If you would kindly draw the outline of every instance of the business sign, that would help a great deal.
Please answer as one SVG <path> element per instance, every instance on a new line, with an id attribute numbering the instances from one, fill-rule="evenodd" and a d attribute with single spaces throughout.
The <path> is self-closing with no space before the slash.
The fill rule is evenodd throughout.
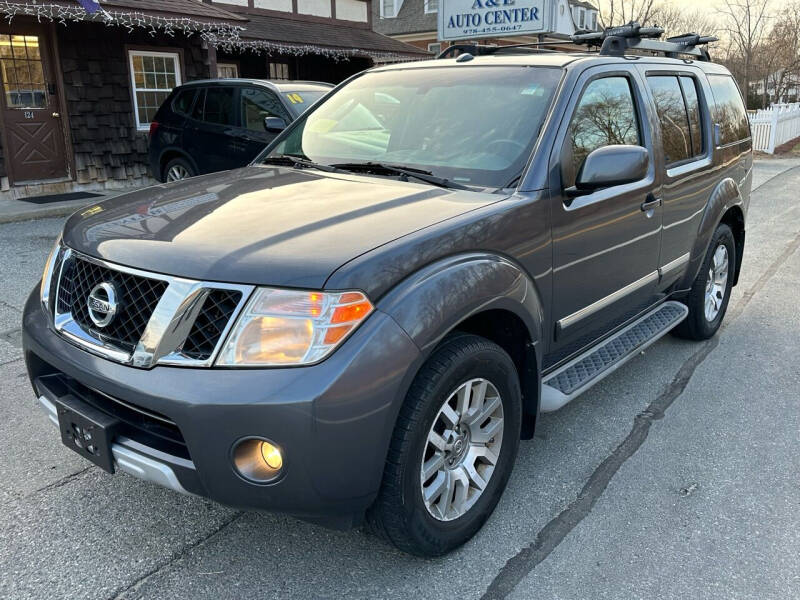
<path id="1" fill-rule="evenodd" d="M 438 23 L 438 41 L 449 41 L 502 36 L 539 34 L 551 31 L 551 20 L 552 0 L 439 0 Z"/>

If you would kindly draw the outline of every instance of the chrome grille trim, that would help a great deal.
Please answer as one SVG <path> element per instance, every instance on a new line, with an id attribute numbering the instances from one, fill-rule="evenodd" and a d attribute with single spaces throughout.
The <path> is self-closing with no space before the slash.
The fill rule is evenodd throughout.
<path id="1" fill-rule="evenodd" d="M 62 278 L 65 267 L 73 259 L 84 260 L 108 269 L 140 277 L 163 281 L 168 284 L 135 348 L 130 353 L 97 338 L 89 333 L 75 320 L 70 312 L 60 312 L 58 302 L 53 302 L 52 315 L 54 328 L 62 337 L 88 351 L 112 361 L 140 368 L 152 368 L 155 364 L 191 367 L 210 367 L 220 351 L 234 322 L 249 298 L 255 286 L 202 281 L 170 276 L 119 265 L 80 253 L 66 246 L 61 253 L 62 259 L 56 273 L 52 273 L 50 277 L 57 277 L 55 293 L 55 299 L 60 298 Z M 179 350 L 190 331 L 208 294 L 214 289 L 233 290 L 241 293 L 240 301 L 231 315 L 211 355 L 203 360 L 186 357 Z"/>

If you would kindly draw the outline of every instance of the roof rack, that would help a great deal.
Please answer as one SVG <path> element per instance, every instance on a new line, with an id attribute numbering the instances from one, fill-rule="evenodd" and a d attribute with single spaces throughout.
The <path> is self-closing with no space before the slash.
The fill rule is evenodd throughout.
<path id="1" fill-rule="evenodd" d="M 656 26 L 650 27 L 642 27 L 638 22 L 631 22 L 623 26 L 607 28 L 600 32 L 580 32 L 572 36 L 572 41 L 577 44 L 584 44 L 590 47 L 595 46 L 600 46 L 599 54 L 607 56 L 624 56 L 628 50 L 634 50 L 658 53 L 670 58 L 678 58 L 682 56 L 690 56 L 701 61 L 711 61 L 707 49 L 697 47 L 719 40 L 713 36 L 701 36 L 695 33 L 688 33 L 668 38 L 664 41 L 658 40 L 664 33 L 664 29 Z"/>

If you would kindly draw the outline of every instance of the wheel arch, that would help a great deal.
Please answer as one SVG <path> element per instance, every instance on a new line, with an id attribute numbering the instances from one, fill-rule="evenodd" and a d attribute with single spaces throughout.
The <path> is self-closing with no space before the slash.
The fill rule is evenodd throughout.
<path id="1" fill-rule="evenodd" d="M 160 181 L 164 182 L 166 178 L 166 175 L 164 171 L 167 163 L 176 158 L 180 158 L 186 160 L 193 168 L 196 174 L 201 174 L 196 163 L 190 155 L 180 148 L 172 147 L 168 147 L 162 151 L 159 157 L 159 171 Z"/>
<path id="2" fill-rule="evenodd" d="M 745 217 L 743 207 L 743 201 L 740 188 L 732 178 L 726 177 L 721 180 L 713 190 L 705 207 L 704 211 L 690 255 L 690 264 L 681 286 L 683 288 L 689 288 L 697 275 L 705 257 L 714 232 L 720 223 L 725 223 L 730 226 L 733 232 L 736 248 L 736 261 L 733 285 L 738 282 L 745 237 Z"/>
<path id="3" fill-rule="evenodd" d="M 421 350 L 421 360 L 414 367 L 416 373 L 445 337 L 459 332 L 472 333 L 486 338 L 502 347 L 511 357 L 517 367 L 523 398 L 524 413 L 523 434 L 525 438 L 531 437 L 539 407 L 540 355 L 544 315 L 541 299 L 534 282 L 521 267 L 506 257 L 489 253 L 470 253 L 449 257 L 427 266 L 403 281 L 381 299 L 377 307 L 392 317 Z"/>

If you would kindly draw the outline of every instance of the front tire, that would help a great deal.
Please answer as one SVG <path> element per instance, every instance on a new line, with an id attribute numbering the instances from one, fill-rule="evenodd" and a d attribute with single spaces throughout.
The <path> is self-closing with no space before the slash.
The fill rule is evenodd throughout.
<path id="1" fill-rule="evenodd" d="M 736 250 L 733 234 L 729 226 L 723 223 L 718 226 L 713 235 L 705 259 L 688 295 L 682 302 L 689 308 L 689 315 L 673 331 L 679 337 L 695 340 L 704 340 L 712 337 L 718 330 L 726 313 L 731 293 L 736 261 Z"/>
<path id="2" fill-rule="evenodd" d="M 460 334 L 446 339 L 423 366 L 412 384 L 400 413 L 391 442 L 379 495 L 369 512 L 368 519 L 374 530 L 405 552 L 421 556 L 436 556 L 445 554 L 469 540 L 480 528 L 493 511 L 508 481 L 519 446 L 522 409 L 519 379 L 513 362 L 506 352 L 496 344 L 475 335 Z"/>

